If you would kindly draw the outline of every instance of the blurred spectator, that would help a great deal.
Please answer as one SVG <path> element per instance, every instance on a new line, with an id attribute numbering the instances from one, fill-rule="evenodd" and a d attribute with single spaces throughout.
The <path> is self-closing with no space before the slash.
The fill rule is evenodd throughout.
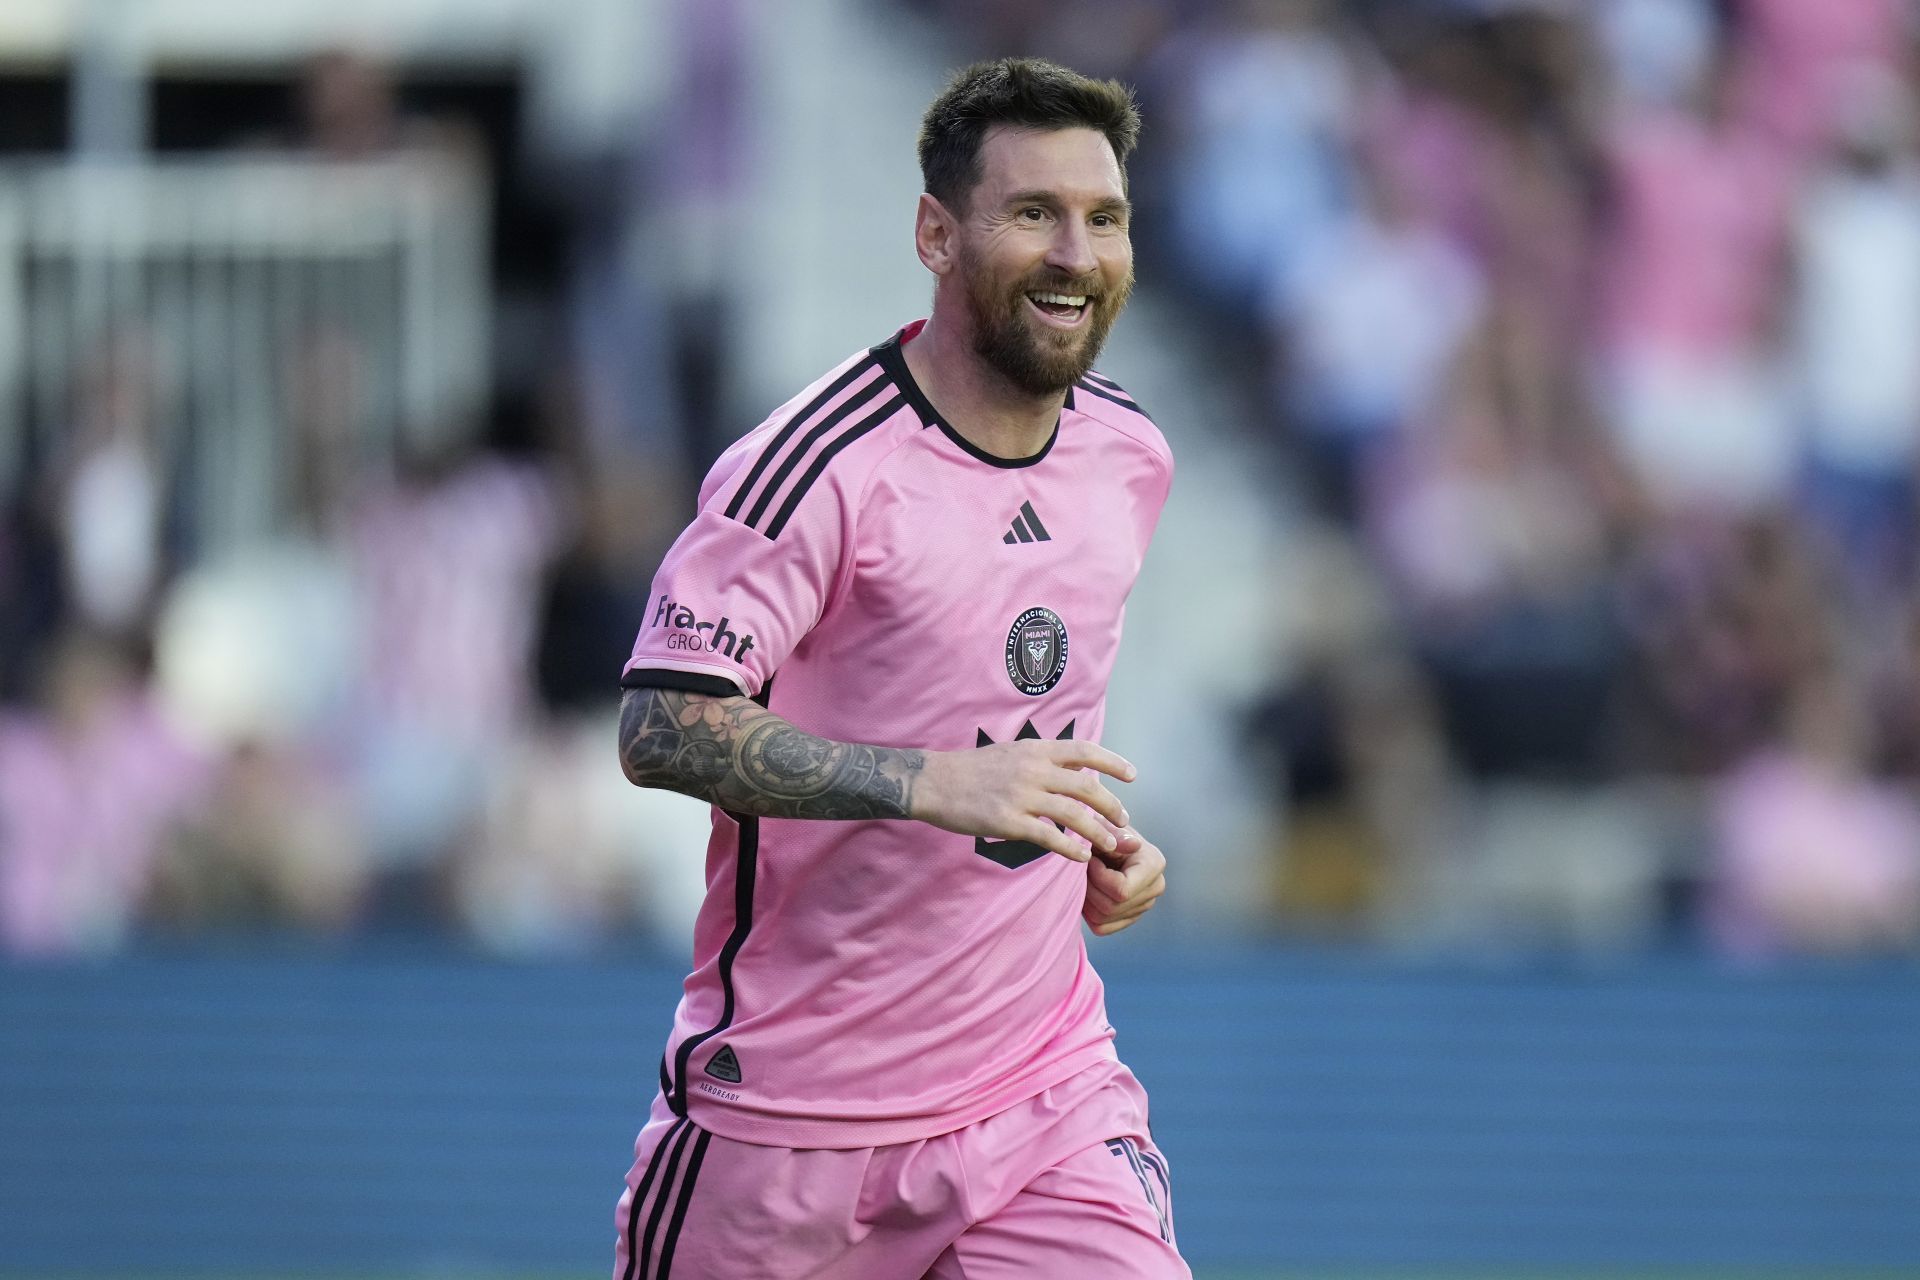
<path id="1" fill-rule="evenodd" d="M 343 47 L 324 50 L 307 62 L 299 88 L 299 124 L 295 145 L 312 151 L 325 161 L 344 162 L 378 159 L 403 152 L 434 150 L 455 155 L 467 162 L 480 162 L 484 152 L 475 131 L 455 119 L 420 117 L 404 111 L 391 66 L 369 49 Z"/>
<path id="2" fill-rule="evenodd" d="M 438 866 L 473 823 L 500 763 L 534 708 L 534 645 L 541 580 L 563 532 L 562 506 L 548 475 L 531 463 L 477 450 L 419 459 L 394 483 L 375 491 L 358 512 L 353 533 L 354 575 L 362 596 L 365 662 L 351 730 L 358 788 L 389 907 L 404 915 L 432 912 Z"/>
<path id="3" fill-rule="evenodd" d="M 1800 524 L 1782 512 L 1772 512 L 1730 529 L 1713 522 L 1675 521 L 1648 537 L 1624 579 L 1625 620 L 1633 653 L 1625 741 L 1626 762 L 1633 771 L 1697 778 L 1727 768 L 1760 745 L 1792 689 L 1839 653 L 1840 620 Z"/>
<path id="4" fill-rule="evenodd" d="M 1295 668 L 1253 708 L 1247 723 L 1247 735 L 1275 789 L 1277 828 L 1271 878 L 1274 910 L 1290 927 L 1320 936 L 1365 936 L 1401 926 L 1427 903 L 1438 862 L 1451 837 L 1457 806 L 1456 779 L 1429 686 L 1397 650 L 1389 601 L 1351 544 L 1325 534 L 1300 538 L 1295 549 L 1309 596 L 1291 645 Z"/>
<path id="5" fill-rule="evenodd" d="M 1739 89 L 1743 111 L 1798 155 L 1822 148 L 1846 111 L 1847 80 L 1862 66 L 1893 68 L 1905 60 L 1913 16 L 1910 0 L 1825 0 L 1814 6 L 1799 0 L 1731 0 L 1744 55 Z"/>
<path id="6" fill-rule="evenodd" d="M 1491 313 L 1459 360 L 1446 398 L 1382 468 L 1369 503 L 1369 528 L 1409 612 L 1419 650 L 1434 674 L 1453 744 L 1466 764 L 1484 774 L 1591 778 L 1603 771 L 1606 729 L 1620 646 L 1613 615 L 1603 515 L 1590 495 L 1579 430 L 1549 415 L 1558 405 L 1524 385 L 1550 365 L 1530 355 L 1529 332 L 1518 313 L 1502 305 Z"/>
<path id="7" fill-rule="evenodd" d="M 1285 295 L 1305 245 L 1335 228 L 1348 197 L 1347 150 L 1357 88 L 1349 57 L 1320 0 L 1245 0 L 1225 5 L 1171 41 L 1154 58 L 1154 75 L 1167 85 L 1172 120 L 1159 126 L 1179 131 L 1171 179 L 1181 196 L 1175 208 L 1185 273 L 1204 296 L 1229 306 L 1249 309 L 1271 294 Z"/>
<path id="8" fill-rule="evenodd" d="M 1788 153 L 1738 110 L 1731 50 L 1722 49 L 1686 109 L 1651 109 L 1626 113 L 1613 126 L 1610 148 L 1612 209 L 1601 271 L 1607 284 L 1602 351 L 1606 389 L 1625 449 L 1663 506 L 1702 504 L 1735 512 L 1750 510 L 1782 496 L 1792 478 L 1797 453 L 1773 355 L 1791 178 Z"/>
<path id="9" fill-rule="evenodd" d="M 0 706 L 20 703 L 27 699 L 30 669 L 37 655 L 58 626 L 63 612 L 59 545 L 43 504 L 27 500 L 0 501 Z"/>
<path id="10" fill-rule="evenodd" d="M 365 842 L 358 831 L 349 793 L 323 760 L 287 744 L 247 743 L 232 749 L 218 767 L 208 792 L 175 837 L 158 875 L 153 910 L 157 919 L 174 928 L 270 924 L 289 925 L 319 931 L 336 931 L 355 923 L 370 887 Z"/>
<path id="11" fill-rule="evenodd" d="M 1482 305 L 1483 286 L 1474 265 L 1419 211 L 1390 169 L 1369 165 L 1359 173 L 1364 200 L 1355 216 L 1316 230 L 1301 240 L 1298 265 L 1276 289 L 1269 306 L 1283 339 L 1284 394 L 1301 429 L 1330 511 L 1347 520 L 1357 514 L 1357 490 L 1366 467 L 1433 398 Z"/>
<path id="12" fill-rule="evenodd" d="M 1860 67 L 1848 87 L 1845 110 L 1830 153 L 1806 186 L 1796 229 L 1797 302 L 1795 331 L 1809 473 L 1809 511 L 1830 538 L 1835 557 L 1870 594 L 1908 580 L 1915 566 L 1914 472 L 1920 460 L 1920 162 L 1916 162 L 1913 132 L 1914 100 L 1903 82 L 1884 68 Z"/>
<path id="13" fill-rule="evenodd" d="M 1684 103 L 1704 74 L 1721 38 L 1714 0 L 1614 0 L 1591 10 L 1610 65 L 1612 89 L 1622 104 L 1634 107 L 1673 107 Z"/>
<path id="14" fill-rule="evenodd" d="M 76 623 L 109 635 L 132 638 L 144 629 L 169 565 L 168 529 L 173 496 L 167 449 L 159 436 L 156 376 L 145 335 L 131 328 L 111 332 L 91 353 L 77 375 L 73 418 L 60 455 L 50 468 L 49 503 L 60 548 L 65 600 Z"/>
<path id="15" fill-rule="evenodd" d="M 205 787 L 206 763 L 163 718 L 119 644 L 76 630 L 63 633 L 48 651 L 37 707 L 0 714 L 0 947 L 16 952 L 57 953 L 107 950 L 121 943 L 145 902 L 165 838 Z"/>
<path id="16" fill-rule="evenodd" d="M 538 619 L 537 676 L 539 693 L 548 711 L 563 715 L 606 710 L 618 699 L 618 686 L 606 673 L 622 669 L 647 602 L 653 570 L 664 553 L 663 520 L 648 517 L 679 510 L 678 494 L 669 494 L 659 476 L 641 467 L 631 466 L 576 477 L 577 521 L 571 540 L 554 561 Z"/>
<path id="17" fill-rule="evenodd" d="M 1708 919 L 1714 941 L 1734 955 L 1759 956 L 1792 952 L 1841 953 L 1910 948 L 1920 941 L 1920 810 L 1911 794 L 1871 778 L 1866 772 L 1870 748 L 1870 724 L 1854 690 L 1835 672 L 1810 673 L 1791 691 L 1780 736 L 1748 758 L 1716 788 L 1714 815 L 1716 846 Z"/>

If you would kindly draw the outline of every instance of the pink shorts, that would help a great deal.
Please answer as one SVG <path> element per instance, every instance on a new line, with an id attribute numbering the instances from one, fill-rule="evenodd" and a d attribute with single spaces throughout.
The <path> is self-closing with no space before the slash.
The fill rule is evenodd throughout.
<path id="1" fill-rule="evenodd" d="M 1145 1092 L 1123 1064 L 1099 1064 L 1021 1104 L 960 1130 L 925 1140 L 867 1149 L 790 1149 L 742 1143 L 706 1132 L 655 1100 L 618 1208 L 615 1280 L 1063 1280 L 1095 1276 L 1117 1280 L 1192 1280 L 1175 1244 L 1168 1165 L 1148 1135 Z"/>

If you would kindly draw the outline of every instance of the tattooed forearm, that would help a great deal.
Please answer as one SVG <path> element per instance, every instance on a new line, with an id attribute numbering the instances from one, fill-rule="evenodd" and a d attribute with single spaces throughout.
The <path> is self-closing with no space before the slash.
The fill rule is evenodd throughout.
<path id="1" fill-rule="evenodd" d="M 705 800 L 733 812 L 778 817 L 833 819 L 904 818 L 909 814 L 914 786 L 925 764 L 924 752 L 838 742 L 811 735 L 744 697 L 719 697 L 667 689 L 628 689 L 621 704 L 620 749 L 626 776 L 636 785 L 668 789 Z"/>

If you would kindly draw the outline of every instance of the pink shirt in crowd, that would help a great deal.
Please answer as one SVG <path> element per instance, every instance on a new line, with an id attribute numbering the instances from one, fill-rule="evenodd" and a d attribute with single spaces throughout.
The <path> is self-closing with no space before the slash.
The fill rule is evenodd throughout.
<path id="1" fill-rule="evenodd" d="M 1627 122 L 1617 134 L 1612 156 L 1616 227 L 1600 277 L 1606 284 L 1611 335 L 1616 348 L 1711 360 L 1746 352 L 1763 328 L 1778 281 L 1777 268 L 1784 245 L 1790 177 L 1784 154 L 1753 132 L 1711 131 L 1692 118 L 1675 114 L 1643 117 Z"/>

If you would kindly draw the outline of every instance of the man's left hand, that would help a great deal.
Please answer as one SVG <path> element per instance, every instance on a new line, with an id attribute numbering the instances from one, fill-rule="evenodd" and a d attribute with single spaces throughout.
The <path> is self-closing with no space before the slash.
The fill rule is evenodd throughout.
<path id="1" fill-rule="evenodd" d="M 1114 828 L 1118 839 L 1111 853 L 1095 849 L 1086 869 L 1088 882 L 1082 916 L 1097 936 L 1111 936 L 1137 921 L 1165 891 L 1166 859 L 1160 850 L 1130 827 Z"/>

